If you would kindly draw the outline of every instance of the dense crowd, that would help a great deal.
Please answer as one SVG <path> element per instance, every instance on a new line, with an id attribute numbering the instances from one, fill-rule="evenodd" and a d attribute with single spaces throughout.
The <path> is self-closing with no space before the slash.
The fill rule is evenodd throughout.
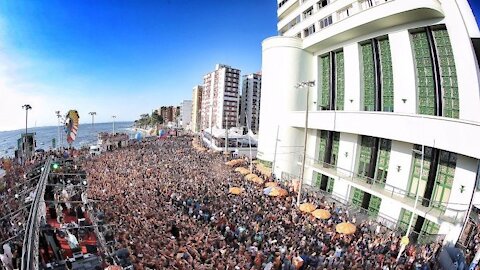
<path id="1" fill-rule="evenodd" d="M 301 269 L 435 269 L 435 256 L 439 250 L 439 244 L 424 246 L 409 245 L 400 260 L 396 260 L 400 247 L 400 238 L 382 227 L 365 221 L 359 223 L 348 211 L 313 194 L 305 196 L 305 200 L 331 212 L 333 216 L 327 220 L 319 220 L 297 210 L 294 192 L 283 198 L 274 198 L 263 195 L 262 188 L 245 180 L 231 168 L 224 165 L 225 157 L 220 154 L 200 152 L 191 147 L 191 137 L 177 138 L 139 143 L 85 161 L 84 167 L 89 175 L 88 197 L 107 202 L 100 205 L 109 223 L 116 225 L 116 248 L 129 248 L 130 258 L 136 269 L 292 269 L 301 264 Z M 357 222 L 356 234 L 346 235 L 335 232 L 335 225 L 343 221 Z M 234 186 L 245 188 L 241 195 L 228 194 L 229 188 Z"/>

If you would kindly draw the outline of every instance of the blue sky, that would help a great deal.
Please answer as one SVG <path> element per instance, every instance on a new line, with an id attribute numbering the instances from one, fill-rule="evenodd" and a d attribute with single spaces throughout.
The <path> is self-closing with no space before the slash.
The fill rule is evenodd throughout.
<path id="1" fill-rule="evenodd" d="M 184 99 L 191 99 L 191 90 L 194 85 L 201 84 L 203 75 L 214 69 L 216 63 L 228 64 L 242 70 L 242 74 L 258 71 L 261 67 L 261 43 L 263 39 L 276 34 L 276 0 L 150 0 L 90 0 L 74 1 L 34 0 L 16 1 L 0 1 L 0 131 L 24 127 L 24 112 L 20 106 L 28 102 L 34 108 L 29 113 L 29 126 L 52 125 L 56 123 L 55 110 L 65 112 L 70 109 L 78 109 L 82 122 L 90 122 L 88 111 L 97 111 L 97 122 L 110 121 L 112 115 L 117 115 L 119 120 L 134 120 L 142 113 L 146 113 L 162 105 L 178 104 Z M 471 1 L 479 22 L 480 1 Z"/>
<path id="2" fill-rule="evenodd" d="M 9 63 L 8 67 L 1 70 L 8 78 L 4 84 L 8 84 L 7 97 L 16 95 L 15 100 L 28 100 L 34 109 L 29 113 L 29 125 L 44 125 L 57 123 L 53 111 L 59 109 L 63 111 L 74 108 L 79 110 L 82 122 L 89 122 L 88 111 L 97 111 L 97 121 L 110 121 L 110 116 L 114 114 L 123 120 L 134 120 L 141 114 L 163 105 L 178 104 L 184 99 L 191 99 L 191 90 L 194 85 L 202 83 L 203 75 L 214 69 L 215 63 L 225 63 L 241 69 L 243 74 L 259 71 L 261 67 L 261 40 L 276 34 L 276 0 L 252 0 L 232 1 L 228 0 L 206 1 L 179 0 L 133 1 L 33 1 L 0 1 L 0 49 L 4 51 L 0 61 Z M 24 127 L 25 122 L 11 119 L 23 114 L 21 107 L 22 103 L 10 104 L 12 117 L 0 122 L 0 130 Z"/>

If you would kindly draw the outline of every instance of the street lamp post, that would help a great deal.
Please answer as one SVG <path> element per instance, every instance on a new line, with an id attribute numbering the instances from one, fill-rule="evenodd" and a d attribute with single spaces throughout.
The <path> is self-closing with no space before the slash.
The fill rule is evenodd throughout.
<path id="1" fill-rule="evenodd" d="M 399 259 L 409 241 L 407 241 L 408 237 L 410 233 L 413 221 L 413 218 L 415 214 L 419 198 L 419 194 L 418 190 L 419 188 L 419 184 L 422 179 L 423 175 L 424 155 L 425 151 L 425 147 L 422 143 L 421 150 L 422 151 L 420 151 L 416 149 L 411 150 L 416 154 L 420 154 L 421 156 L 420 173 L 418 181 L 417 179 L 416 190 L 415 194 L 416 193 L 414 205 L 412 214 L 411 214 L 407 230 L 402 240 L 402 243 L 400 251 L 397 257 L 397 261 Z"/>
<path id="2" fill-rule="evenodd" d="M 28 131 L 28 110 L 30 110 L 33 108 L 28 104 L 26 104 L 21 106 L 23 107 L 21 108 L 25 109 L 26 113 L 26 119 L 25 134 L 26 135 Z"/>
<path id="3" fill-rule="evenodd" d="M 304 144 L 303 155 L 301 172 L 299 185 L 298 190 L 297 205 L 300 205 L 302 188 L 304 179 L 305 168 L 306 154 L 307 138 L 308 124 L 309 102 L 309 95 L 310 87 L 312 87 L 316 84 L 314 80 L 310 81 L 306 81 L 298 83 L 295 87 L 298 89 L 302 88 L 307 87 L 306 100 L 305 124 L 304 139 Z"/>
<path id="4" fill-rule="evenodd" d="M 89 113 L 92 117 L 92 128 L 94 125 L 94 117 L 96 114 L 96 112 L 89 112 Z"/>
<path id="5" fill-rule="evenodd" d="M 55 113 L 57 117 L 57 123 L 58 121 L 57 130 L 57 136 L 58 140 L 57 145 L 57 149 L 60 148 L 60 120 L 61 116 L 60 111 L 55 111 Z"/>
<path id="6" fill-rule="evenodd" d="M 113 122 L 113 135 L 115 135 L 115 121 L 116 115 L 114 115 L 112 116 Z"/>

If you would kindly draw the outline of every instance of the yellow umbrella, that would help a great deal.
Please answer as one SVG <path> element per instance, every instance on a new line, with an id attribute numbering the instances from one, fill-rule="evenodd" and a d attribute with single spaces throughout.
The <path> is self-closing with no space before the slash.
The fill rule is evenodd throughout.
<path id="1" fill-rule="evenodd" d="M 247 175 L 251 173 L 249 169 L 244 168 L 244 169 L 239 172 L 243 175 Z"/>
<path id="2" fill-rule="evenodd" d="M 233 171 L 238 172 L 239 172 L 243 170 L 243 169 L 247 169 L 243 167 L 238 167 Z"/>
<path id="3" fill-rule="evenodd" d="M 322 209 L 318 209 L 314 211 L 313 210 L 312 214 L 315 218 L 322 219 L 324 219 L 325 220 L 330 218 L 331 216 L 330 212 L 328 210 Z"/>
<path id="4" fill-rule="evenodd" d="M 339 233 L 346 234 L 348 234 L 346 235 L 355 233 L 356 229 L 356 226 L 353 224 L 348 222 L 344 222 L 337 225 L 336 226 L 336 231 Z"/>
<path id="5" fill-rule="evenodd" d="M 252 181 L 256 176 L 257 178 L 257 175 L 252 173 L 249 173 L 249 174 L 245 176 L 245 180 L 247 180 Z"/>
<path id="6" fill-rule="evenodd" d="M 238 187 L 233 187 L 229 189 L 229 193 L 233 194 L 238 195 L 241 193 L 242 193 L 243 189 Z"/>
<path id="7" fill-rule="evenodd" d="M 304 212 L 309 213 L 315 210 L 316 208 L 316 206 L 314 204 L 310 203 L 304 203 L 299 206 L 300 211 Z"/>
<path id="8" fill-rule="evenodd" d="M 259 185 L 263 185 L 264 181 L 263 179 L 257 176 L 255 176 L 255 178 L 254 176 L 252 180 L 251 178 L 251 181 Z"/>
<path id="9" fill-rule="evenodd" d="M 271 196 L 277 197 L 277 196 L 279 197 L 288 195 L 288 192 L 286 190 L 279 187 L 273 187 L 271 191 L 268 195 Z"/>
<path id="10" fill-rule="evenodd" d="M 275 187 L 279 185 L 275 182 L 268 182 L 264 184 L 266 185 L 264 186 L 269 187 Z"/>

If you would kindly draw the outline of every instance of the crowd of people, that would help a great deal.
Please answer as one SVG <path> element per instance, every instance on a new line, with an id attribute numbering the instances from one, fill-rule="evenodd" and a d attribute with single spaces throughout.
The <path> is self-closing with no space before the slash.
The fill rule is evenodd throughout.
<path id="1" fill-rule="evenodd" d="M 87 172 L 89 181 L 88 197 L 106 202 L 99 205 L 109 223 L 116 226 L 116 249 L 128 248 L 135 269 L 327 269 L 435 269 L 435 258 L 440 249 L 440 244 L 419 246 L 409 245 L 398 261 L 397 256 L 400 249 L 400 237 L 380 226 L 376 226 L 368 221 L 356 221 L 354 215 L 314 193 L 306 194 L 303 199 L 331 212 L 332 216 L 327 220 L 320 220 L 299 211 L 296 205 L 295 195 L 292 189 L 287 197 L 277 198 L 265 196 L 261 187 L 245 180 L 230 167 L 224 165 L 225 156 L 216 153 L 202 152 L 192 147 L 191 137 L 178 137 L 162 140 L 136 143 L 128 147 L 105 153 L 98 157 L 85 160 L 83 165 Z M 357 231 L 349 236 L 335 232 L 335 225 L 344 221 L 357 223 Z M 245 190 L 239 195 L 229 194 L 229 187 L 241 187 Z"/>

